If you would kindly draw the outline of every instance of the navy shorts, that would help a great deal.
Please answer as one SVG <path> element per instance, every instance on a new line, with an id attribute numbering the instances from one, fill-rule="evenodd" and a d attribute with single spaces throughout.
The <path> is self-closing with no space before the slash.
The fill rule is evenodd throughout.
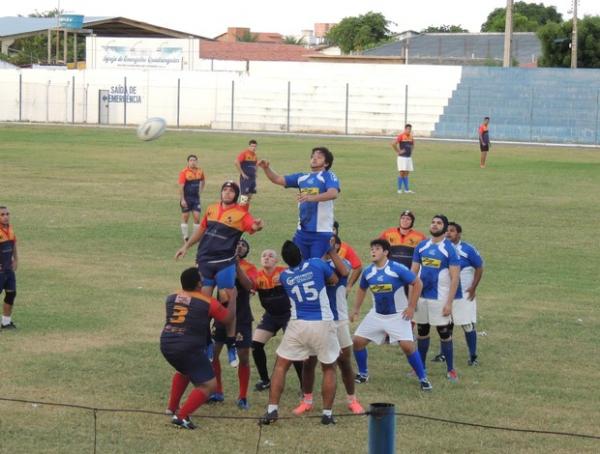
<path id="1" fill-rule="evenodd" d="M 322 258 L 325 253 L 330 249 L 330 240 L 334 233 L 320 232 L 305 232 L 301 230 L 297 230 L 293 238 L 293 242 L 298 246 L 301 252 L 303 260 L 306 260 L 310 258 Z"/>
<path id="2" fill-rule="evenodd" d="M 235 287 L 236 273 L 236 263 L 233 261 L 226 261 L 228 262 L 212 263 L 198 263 L 198 269 L 202 276 L 202 286 L 218 286 L 219 289 L 231 289 Z"/>
<path id="3" fill-rule="evenodd" d="M 287 325 L 291 315 L 275 316 L 265 312 L 262 318 L 257 327 L 259 329 L 269 332 L 273 333 L 275 336 L 279 330 L 285 331 Z"/>
<path id="4" fill-rule="evenodd" d="M 166 360 L 179 372 L 184 375 L 188 376 L 194 385 L 199 385 L 209 381 L 215 377 L 212 366 L 204 351 L 204 347 L 195 345 L 183 345 L 161 342 L 161 351 Z"/>
<path id="5" fill-rule="evenodd" d="M 240 177 L 240 193 L 243 195 L 251 194 L 255 194 L 257 193 L 256 186 L 257 188 L 256 181 L 256 177 L 244 179 L 245 178 Z"/>
<path id="6" fill-rule="evenodd" d="M 4 291 L 15 292 L 16 290 L 16 282 L 15 271 L 11 270 L 0 271 L 0 294 L 4 289 Z"/>
<path id="7" fill-rule="evenodd" d="M 180 201 L 180 205 L 181 211 L 183 213 L 188 213 L 192 211 L 199 212 L 201 212 L 201 208 L 200 201 L 199 199 L 191 199 L 185 198 L 185 200 L 187 204 L 187 208 L 184 208 Z"/>
<path id="8" fill-rule="evenodd" d="M 484 144 L 480 143 L 480 151 L 483 152 L 488 152 L 490 147 L 489 144 Z"/>
<path id="9" fill-rule="evenodd" d="M 236 342 L 235 346 L 238 348 L 250 348 L 252 341 L 252 322 L 244 322 L 240 323 L 236 323 Z M 218 322 L 215 322 L 215 327 L 213 335 L 213 339 L 215 343 L 225 344 L 227 336 L 226 331 L 226 326 Z"/>

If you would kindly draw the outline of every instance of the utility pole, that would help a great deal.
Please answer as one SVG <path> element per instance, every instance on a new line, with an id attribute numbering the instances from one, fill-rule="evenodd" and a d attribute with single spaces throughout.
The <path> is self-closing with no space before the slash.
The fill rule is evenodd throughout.
<path id="1" fill-rule="evenodd" d="M 577 68 L 577 8 L 578 0 L 573 0 L 573 19 L 571 45 L 571 68 Z"/>
<path id="2" fill-rule="evenodd" d="M 505 18 L 505 24 L 504 47 L 503 67 L 511 67 L 511 51 L 512 41 L 513 19 L 513 0 L 507 0 L 507 4 Z"/>

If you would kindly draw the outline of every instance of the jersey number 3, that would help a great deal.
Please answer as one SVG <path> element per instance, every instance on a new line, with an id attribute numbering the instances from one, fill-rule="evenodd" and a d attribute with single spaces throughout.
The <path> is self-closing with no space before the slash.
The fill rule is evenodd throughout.
<path id="1" fill-rule="evenodd" d="M 171 323 L 175 324 L 179 324 L 183 323 L 188 312 L 188 308 L 184 306 L 180 305 L 175 305 L 173 308 L 173 314 L 169 321 Z"/>

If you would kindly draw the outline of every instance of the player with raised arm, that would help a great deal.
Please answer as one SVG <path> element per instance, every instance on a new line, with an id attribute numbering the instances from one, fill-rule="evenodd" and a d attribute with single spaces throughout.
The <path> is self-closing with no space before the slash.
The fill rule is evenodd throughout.
<path id="1" fill-rule="evenodd" d="M 199 228 L 175 254 L 176 259 L 184 257 L 189 248 L 199 242 L 196 258 L 198 268 L 203 277 L 203 284 L 202 291 L 206 296 L 211 296 L 216 285 L 218 288 L 219 300 L 225 304 L 235 300 L 236 296 L 235 282 L 236 278 L 237 245 L 244 232 L 252 234 L 264 228 L 262 220 L 253 218 L 246 208 L 240 207 L 237 203 L 240 191 L 239 187 L 234 181 L 226 181 L 221 188 L 221 202 L 208 206 Z M 226 344 L 228 349 L 229 363 L 236 368 L 239 362 L 235 348 L 235 322 L 228 324 Z"/>
<path id="2" fill-rule="evenodd" d="M 18 266 L 17 241 L 14 231 L 10 223 L 10 214 L 6 206 L 0 206 L 0 294 L 5 291 L 1 324 L 0 325 L 2 330 L 16 329 L 16 325 L 12 322 L 12 311 L 17 292 L 16 291 L 16 277 L 15 273 Z"/>
<path id="3" fill-rule="evenodd" d="M 184 242 L 189 239 L 189 229 L 188 224 L 190 212 L 192 213 L 194 227 L 193 232 L 199 229 L 201 206 L 200 197 L 205 185 L 205 176 L 203 170 L 198 165 L 198 159 L 196 155 L 190 154 L 187 158 L 187 166 L 180 172 L 178 180 L 180 205 L 182 214 L 180 227 Z"/>
<path id="4" fill-rule="evenodd" d="M 189 417 L 198 408 L 207 401 L 209 396 L 216 388 L 216 382 L 211 364 L 205 353 L 206 341 L 210 317 L 225 323 L 233 320 L 236 309 L 235 301 L 226 309 L 217 300 L 200 292 L 201 278 L 196 268 L 187 268 L 180 276 L 182 290 L 166 298 L 166 322 L 160 338 L 160 346 L 163 356 L 176 370 L 172 381 L 167 413 L 172 415 L 172 424 L 185 429 L 196 429 L 195 425 Z M 178 407 L 182 397 L 190 381 L 195 386 L 182 407 Z"/>
<path id="5" fill-rule="evenodd" d="M 388 259 L 391 245 L 385 240 L 378 238 L 370 242 L 372 264 L 363 271 L 350 321 L 354 321 L 360 316 L 360 308 L 364 301 L 367 289 L 371 291 L 373 300 L 373 307 L 359 325 L 353 337 L 355 357 L 361 369 L 367 370 L 366 355 L 362 354 L 368 344 L 372 341 L 379 345 L 383 344 L 388 337 L 391 344 L 397 342 L 417 376 L 422 390 L 428 391 L 432 388 L 427 376 L 420 356 L 415 347 L 411 323 L 422 287 L 422 283 L 419 277 L 403 265 Z M 405 285 L 411 286 L 408 301 L 404 289 Z"/>
<path id="6" fill-rule="evenodd" d="M 336 176 L 331 170 L 334 158 L 332 153 L 325 147 L 316 147 L 312 149 L 310 164 L 311 171 L 307 173 L 298 173 L 282 176 L 271 169 L 269 161 L 261 160 L 257 163 L 264 171 L 269 180 L 275 184 L 290 188 L 299 188 L 297 199 L 299 210 L 299 218 L 298 227 L 292 241 L 300 248 L 303 258 L 321 258 L 329 249 L 329 241 L 333 234 L 334 212 L 334 201 L 338 196 L 340 189 L 339 181 Z"/>
<path id="7" fill-rule="evenodd" d="M 280 274 L 288 268 L 277 265 L 278 261 L 277 253 L 271 249 L 266 249 L 261 254 L 261 262 L 262 268 L 258 270 L 255 282 L 255 288 L 261 304 L 265 311 L 253 335 L 252 342 L 252 354 L 260 379 L 255 385 L 255 391 L 263 391 L 269 389 L 271 383 L 267 366 L 267 358 L 264 348 L 271 338 L 276 335 L 279 330 L 285 331 L 291 315 L 290 300 L 280 281 Z M 302 378 L 302 361 L 293 361 L 301 388 Z"/>
<path id="8" fill-rule="evenodd" d="M 347 394 L 346 401 L 348 409 L 355 414 L 364 413 L 364 409 L 360 404 L 355 394 L 354 372 L 352 366 L 352 346 L 353 342 L 350 334 L 349 325 L 348 309 L 346 297 L 347 280 L 351 270 L 350 262 L 341 258 L 338 253 L 342 243 L 337 234 L 333 239 L 333 248 L 323 259 L 334 269 L 340 281 L 336 284 L 326 286 L 327 293 L 336 324 L 338 340 L 340 344 L 341 350 L 337 363 L 340 369 L 342 378 Z M 304 362 L 302 379 L 303 397 L 299 406 L 292 411 L 296 415 L 300 415 L 313 409 L 313 390 L 317 360 L 316 356 L 312 356 Z"/>
<path id="9" fill-rule="evenodd" d="M 257 154 L 256 156 L 257 141 L 253 139 L 248 142 L 248 147 L 239 154 L 234 162 L 234 164 L 240 176 L 240 192 L 241 190 L 240 203 L 241 206 L 248 206 L 253 195 L 257 193 L 256 180 L 256 176 Z"/>
<path id="10" fill-rule="evenodd" d="M 409 174 L 414 170 L 412 157 L 412 153 L 414 149 L 414 138 L 412 132 L 412 125 L 406 123 L 404 131 L 390 144 L 397 155 L 397 166 L 399 173 L 397 182 L 398 188 L 397 192 L 400 194 L 403 193 L 402 186 L 404 185 L 406 193 L 413 193 L 415 192 L 409 189 Z"/>
<path id="11" fill-rule="evenodd" d="M 282 248 L 282 258 L 290 268 L 280 273 L 280 279 L 290 299 L 291 305 L 291 318 L 282 340 L 276 352 L 277 358 L 272 376 L 267 411 L 261 419 L 261 424 L 270 424 L 277 421 L 280 398 L 284 388 L 286 374 L 293 361 L 303 361 L 315 355 L 322 366 L 323 377 L 322 382 L 323 412 L 321 423 L 325 425 L 334 424 L 332 410 L 336 386 L 336 363 L 340 350 L 334 318 L 327 295 L 326 284 L 335 285 L 339 280 L 332 268 L 319 258 L 311 258 L 303 260 L 299 247 L 291 241 L 286 241 Z"/>
<path id="12" fill-rule="evenodd" d="M 415 247 L 412 265 L 412 272 L 419 275 L 423 283 L 423 289 L 421 297 L 418 302 L 414 318 L 417 324 L 418 340 L 418 349 L 424 365 L 430 342 L 430 327 L 435 326 L 441 340 L 442 352 L 446 358 L 447 370 L 447 378 L 452 382 L 458 382 L 458 377 L 453 364 L 453 351 L 452 334 L 453 326 L 451 318 L 453 303 L 459 289 L 459 261 L 454 246 L 445 236 L 448 226 L 448 218 L 443 215 L 436 215 L 431 219 L 430 230 L 431 238 L 424 240 Z"/>
<path id="13" fill-rule="evenodd" d="M 247 394 L 250 376 L 250 368 L 249 359 L 252 340 L 252 326 L 253 318 L 250 303 L 251 292 L 254 288 L 257 271 L 255 266 L 246 259 L 250 249 L 249 245 L 246 240 L 241 239 L 238 244 L 237 252 L 238 256 L 236 285 L 237 295 L 236 327 L 235 332 L 235 345 L 239 360 L 239 365 L 237 371 L 239 386 L 239 393 L 236 403 L 240 409 L 245 410 L 249 409 Z M 212 363 L 217 382 L 217 387 L 215 391 L 210 397 L 210 402 L 222 402 L 224 397 L 221 374 L 220 354 L 227 338 L 227 331 L 225 325 L 217 321 L 214 328 L 214 352 Z"/>

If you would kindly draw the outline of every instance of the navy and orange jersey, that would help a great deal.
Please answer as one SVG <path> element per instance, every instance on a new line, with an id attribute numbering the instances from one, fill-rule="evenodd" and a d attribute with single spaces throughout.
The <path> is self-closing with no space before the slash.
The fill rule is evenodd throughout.
<path id="1" fill-rule="evenodd" d="M 243 172 L 250 178 L 255 178 L 256 176 L 257 157 L 256 152 L 249 149 L 245 149 L 237 155 L 237 160 L 239 163 Z"/>
<path id="2" fill-rule="evenodd" d="M 228 314 L 228 310 L 215 299 L 197 292 L 178 291 L 177 293 L 169 295 L 166 300 L 166 322 L 161 335 L 161 343 L 182 343 L 191 344 L 197 346 L 206 346 L 207 334 L 209 330 L 210 317 L 222 322 Z"/>
<path id="3" fill-rule="evenodd" d="M 267 272 L 264 268 L 258 271 L 255 280 L 255 287 L 259 296 L 260 303 L 267 313 L 274 316 L 289 316 L 291 309 L 290 301 L 288 296 L 280 282 L 280 273 L 288 268 L 281 266 L 276 266 L 271 273 Z"/>
<path id="4" fill-rule="evenodd" d="M 215 203 L 207 207 L 206 213 L 201 222 L 201 228 L 205 230 L 199 246 L 197 254 L 197 263 L 205 262 L 211 263 L 232 261 L 236 255 L 236 248 L 239 240 L 244 232 L 254 233 L 252 227 L 255 221 L 248 211 L 244 207 L 234 204 L 225 209 L 221 203 Z"/>
<path id="5" fill-rule="evenodd" d="M 403 132 L 397 136 L 396 141 L 399 144 L 400 148 L 403 152 L 401 156 L 404 157 L 411 157 L 413 146 L 414 148 L 414 139 L 412 133 Z"/>
<path id="6" fill-rule="evenodd" d="M 482 145 L 489 145 L 489 129 L 488 125 L 484 124 L 481 124 L 478 131 L 479 133 L 479 140 Z"/>
<path id="7" fill-rule="evenodd" d="M 394 227 L 386 230 L 380 234 L 379 238 L 387 240 L 391 246 L 389 257 L 388 258 L 404 265 L 410 269 L 412 263 L 412 259 L 415 247 L 423 240 L 426 238 L 423 233 L 412 229 L 408 231 L 406 235 L 402 235 L 398 227 Z"/>
<path id="8" fill-rule="evenodd" d="M 189 167 L 185 167 L 179 174 L 178 183 L 183 186 L 183 191 L 185 199 L 195 199 L 199 198 L 200 182 L 205 180 L 205 176 L 203 170 L 200 168 L 194 169 Z"/>
<path id="9" fill-rule="evenodd" d="M 15 251 L 16 243 L 16 237 L 13 229 L 9 224 L 6 228 L 0 227 L 0 272 L 8 270 L 12 270 L 12 264 Z"/>
<path id="10" fill-rule="evenodd" d="M 360 259 L 353 248 L 349 244 L 345 242 L 341 242 L 340 248 L 337 254 L 343 259 L 348 260 L 352 269 L 356 269 L 357 268 L 362 267 L 362 263 Z"/>
<path id="11" fill-rule="evenodd" d="M 236 323 L 251 323 L 253 320 L 253 316 L 251 310 L 250 301 L 251 293 L 240 284 L 238 280 L 236 280 L 237 295 L 236 316 Z M 257 268 L 251 263 L 244 259 L 239 259 L 239 266 L 253 284 L 254 285 L 257 274 Z"/>

